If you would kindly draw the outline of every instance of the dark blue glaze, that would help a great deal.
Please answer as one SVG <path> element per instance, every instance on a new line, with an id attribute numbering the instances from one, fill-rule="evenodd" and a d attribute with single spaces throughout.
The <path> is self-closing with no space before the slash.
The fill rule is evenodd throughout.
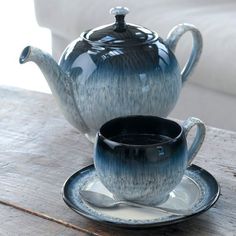
<path id="1" fill-rule="evenodd" d="M 159 38 L 149 43 L 134 45 L 136 44 L 131 45 L 127 44 L 120 46 L 115 46 L 113 37 L 110 39 L 114 46 L 110 46 L 110 42 L 100 43 L 86 40 L 83 36 L 87 34 L 85 32 L 79 39 L 78 41 L 74 41 L 65 51 L 59 63 L 63 70 L 69 74 L 75 68 L 79 67 L 84 71 L 95 66 L 97 67 L 89 73 L 92 77 L 97 76 L 97 79 L 101 79 L 104 75 L 104 73 L 113 72 L 124 76 L 124 80 L 129 75 L 133 75 L 134 77 L 144 73 L 152 73 L 157 79 L 160 75 L 160 73 L 174 73 L 179 72 L 178 64 L 175 57 L 171 51 L 166 47 L 161 38 Z M 132 38 L 132 43 L 136 41 L 136 40 Z M 88 60 L 84 61 L 86 57 Z"/>
<path id="2" fill-rule="evenodd" d="M 146 116 L 129 116 L 131 117 L 118 118 L 111 121 L 102 126 L 97 136 L 97 141 L 95 146 L 94 159 L 96 169 L 102 183 L 113 193 L 119 198 L 134 201 L 140 202 L 144 204 L 153 205 L 159 203 L 167 198 L 168 195 L 181 180 L 187 165 L 187 148 L 186 139 L 182 128 L 176 123 L 172 121 L 156 117 Z M 111 141 L 111 138 L 120 134 L 157 134 L 166 136 L 172 138 L 162 143 L 142 145 L 132 145 Z"/>
<path id="3" fill-rule="evenodd" d="M 158 37 L 158 34 L 144 27 L 132 24 L 128 24 L 126 25 L 126 29 L 121 32 L 117 32 L 115 29 L 115 25 L 113 24 L 109 24 L 111 25 L 107 25 L 93 29 L 82 34 L 81 36 L 86 40 L 92 43 L 96 43 L 98 45 L 102 45 L 116 47 L 124 46 L 126 47 L 135 46 L 148 43 L 155 41 Z"/>

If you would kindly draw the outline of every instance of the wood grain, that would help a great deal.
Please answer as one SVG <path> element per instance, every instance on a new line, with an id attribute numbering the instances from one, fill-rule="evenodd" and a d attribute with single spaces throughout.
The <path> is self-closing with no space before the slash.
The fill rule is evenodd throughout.
<path id="1" fill-rule="evenodd" d="M 222 190 L 222 195 L 214 207 L 202 215 L 188 221 L 171 226 L 144 230 L 132 230 L 117 228 L 111 226 L 101 225 L 76 214 L 65 205 L 61 197 L 61 189 L 66 178 L 79 169 L 92 163 L 92 157 L 93 145 L 86 140 L 84 136 L 70 126 L 61 114 L 54 100 L 50 95 L 10 88 L 0 88 L 0 200 L 11 202 L 24 208 L 51 216 L 100 235 L 195 235 L 219 235 L 226 236 L 236 235 L 236 133 L 208 127 L 206 140 L 194 163 L 204 168 L 213 174 L 220 183 Z M 4 218 L 11 217 L 11 212 L 4 211 Z M 40 234 L 32 230 L 32 235 L 40 235 Z M 28 216 L 34 218 L 37 216 Z"/>
<path id="2" fill-rule="evenodd" d="M 57 235 L 70 236 L 79 235 L 84 236 L 90 234 L 68 228 L 53 222 L 37 217 L 33 217 L 28 214 L 10 207 L 5 206 L 0 204 L 0 223 L 1 221 L 0 234 L 2 236 L 18 236 L 25 235 L 23 236 L 38 235 L 48 236 Z"/>

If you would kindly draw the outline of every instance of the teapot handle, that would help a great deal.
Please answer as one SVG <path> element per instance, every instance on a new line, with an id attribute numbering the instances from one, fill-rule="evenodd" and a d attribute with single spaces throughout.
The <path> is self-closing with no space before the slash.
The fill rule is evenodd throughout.
<path id="1" fill-rule="evenodd" d="M 192 51 L 190 57 L 184 67 L 182 71 L 181 70 L 182 82 L 183 84 L 187 81 L 189 76 L 197 64 L 201 54 L 203 45 L 202 38 L 200 31 L 193 25 L 184 23 L 185 24 L 180 24 L 174 27 L 169 33 L 167 37 L 166 43 L 169 48 L 174 52 L 176 48 L 178 42 L 182 35 L 189 31 L 192 33 L 193 43 Z"/>

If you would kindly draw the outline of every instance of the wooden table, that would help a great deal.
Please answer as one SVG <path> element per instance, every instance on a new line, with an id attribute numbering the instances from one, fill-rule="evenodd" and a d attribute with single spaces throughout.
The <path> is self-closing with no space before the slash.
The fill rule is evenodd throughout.
<path id="1" fill-rule="evenodd" d="M 69 125 L 60 112 L 52 96 L 45 94 L 16 89 L 1 87 L 0 92 L 0 212 L 0 235 L 44 235 L 120 235 L 195 235 L 199 236 L 210 235 L 220 235 L 225 236 L 236 235 L 236 133 L 214 128 L 208 128 L 205 142 L 194 163 L 204 168 L 214 175 L 221 185 L 222 193 L 217 203 L 207 212 L 190 220 L 170 226 L 141 230 L 132 230 L 117 228 L 105 225 L 101 225 L 76 214 L 65 205 L 61 196 L 61 188 L 66 178 L 79 169 L 92 163 L 92 144 L 87 141 L 83 135 Z"/>

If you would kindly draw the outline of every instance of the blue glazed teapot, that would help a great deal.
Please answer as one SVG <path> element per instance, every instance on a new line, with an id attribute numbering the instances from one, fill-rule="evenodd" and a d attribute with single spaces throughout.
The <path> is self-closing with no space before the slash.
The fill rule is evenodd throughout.
<path id="1" fill-rule="evenodd" d="M 76 128 L 85 134 L 90 140 L 94 140 L 95 134 L 105 122 L 119 116 L 136 115 L 151 115 L 155 116 L 166 117 L 174 107 L 178 99 L 183 84 L 188 80 L 189 76 L 196 65 L 199 59 L 202 49 L 202 38 L 200 33 L 193 25 L 187 24 L 181 24 L 174 27 L 168 35 L 165 41 L 155 32 L 143 27 L 125 22 L 125 16 L 128 12 L 128 9 L 124 7 L 117 7 L 110 10 L 115 16 L 115 22 L 111 24 L 102 26 L 83 32 L 79 38 L 70 43 L 63 53 L 58 65 L 50 55 L 37 48 L 29 46 L 22 51 L 20 58 L 20 63 L 31 61 L 35 62 L 39 67 L 43 73 L 48 83 L 50 88 L 67 120 Z M 187 32 L 191 32 L 193 37 L 193 45 L 190 57 L 182 72 L 174 54 L 177 43 L 181 36 Z"/>

